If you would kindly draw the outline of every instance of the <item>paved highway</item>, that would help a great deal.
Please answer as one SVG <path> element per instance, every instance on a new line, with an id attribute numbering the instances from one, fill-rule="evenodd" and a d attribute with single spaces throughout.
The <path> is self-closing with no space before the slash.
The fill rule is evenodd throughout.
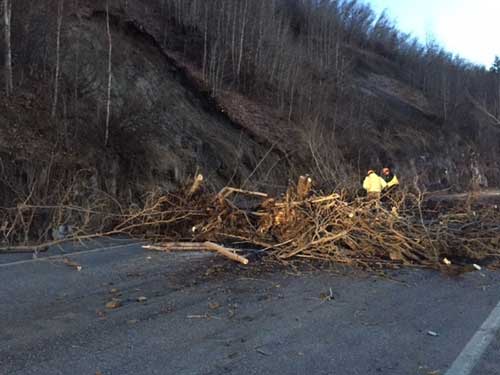
<path id="1" fill-rule="evenodd" d="M 172 254 L 147 252 L 138 245 L 122 241 L 112 241 L 71 249 L 74 253 L 60 256 L 55 248 L 37 260 L 25 255 L 0 255 L 0 373 L 8 375 L 101 374 L 329 374 L 352 375 L 391 374 L 460 375 L 449 371 L 459 358 L 475 364 L 469 373 L 476 375 L 500 375 L 500 342 L 496 326 L 488 330 L 479 328 L 489 319 L 500 299 L 500 273 L 476 272 L 453 278 L 425 270 L 401 270 L 385 278 L 351 271 L 334 272 L 318 271 L 296 273 L 289 270 L 258 272 L 252 267 L 246 269 L 213 255 L 196 253 Z M 484 340 L 484 332 L 490 338 L 483 352 L 471 355 L 466 346 L 475 335 Z M 121 300 L 122 306 L 111 310 L 104 307 L 113 297 Z M 78 271 L 64 263 L 64 256 L 83 267 Z"/>

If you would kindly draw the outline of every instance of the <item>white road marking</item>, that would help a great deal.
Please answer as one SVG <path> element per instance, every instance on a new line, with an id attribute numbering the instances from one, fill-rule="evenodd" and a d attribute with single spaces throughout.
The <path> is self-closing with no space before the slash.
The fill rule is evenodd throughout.
<path id="1" fill-rule="evenodd" d="M 500 329 L 500 301 L 489 316 L 479 329 L 474 335 L 454 362 L 445 375 L 470 375 L 495 336 L 496 332 Z"/>
<path id="2" fill-rule="evenodd" d="M 0 264 L 0 268 L 2 268 L 24 264 L 30 263 L 48 261 L 68 257 L 99 252 L 109 250 L 120 248 L 128 248 L 126 247 L 141 245 L 147 242 L 141 241 L 142 242 L 131 243 L 124 245 L 116 245 L 108 247 L 94 249 L 82 251 L 78 251 L 74 252 L 57 255 L 32 259 L 25 260 L 2 264 Z"/>

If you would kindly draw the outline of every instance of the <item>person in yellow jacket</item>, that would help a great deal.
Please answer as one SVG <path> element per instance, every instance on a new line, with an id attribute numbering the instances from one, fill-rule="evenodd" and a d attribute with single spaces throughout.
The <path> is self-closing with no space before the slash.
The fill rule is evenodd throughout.
<path id="1" fill-rule="evenodd" d="M 380 200 L 381 192 L 386 188 L 387 184 L 383 178 L 376 174 L 374 170 L 369 170 L 363 182 L 363 187 L 366 191 L 369 199 Z"/>
<path id="2" fill-rule="evenodd" d="M 398 186 L 399 185 L 399 181 L 396 175 L 394 174 L 390 168 L 386 167 L 382 169 L 382 175 L 387 185 L 386 188 L 387 190 L 391 190 Z"/>

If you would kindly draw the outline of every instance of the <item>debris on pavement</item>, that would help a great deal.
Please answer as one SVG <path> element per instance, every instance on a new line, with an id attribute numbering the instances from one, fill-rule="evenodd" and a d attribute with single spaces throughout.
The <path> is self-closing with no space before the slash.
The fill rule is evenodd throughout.
<path id="1" fill-rule="evenodd" d="M 333 294 L 333 292 L 331 288 L 329 288 L 329 292 L 327 293 L 320 293 L 320 298 L 323 302 L 330 301 L 334 300 L 335 298 Z"/>
<path id="2" fill-rule="evenodd" d="M 435 337 L 439 336 L 438 333 L 437 333 L 433 331 L 429 331 L 426 333 L 430 336 Z"/>
<path id="3" fill-rule="evenodd" d="M 210 316 L 207 314 L 199 314 L 197 315 L 188 315 L 187 318 L 190 319 L 210 319 Z"/>
<path id="4" fill-rule="evenodd" d="M 79 264 L 73 261 L 68 258 L 64 258 L 63 261 L 63 263 L 72 268 L 78 271 L 80 271 L 82 270 L 82 266 Z"/>
<path id="5" fill-rule="evenodd" d="M 219 303 L 215 302 L 212 302 L 208 304 L 209 309 L 214 310 L 219 309 L 221 307 Z"/>
<path id="6" fill-rule="evenodd" d="M 146 302 L 147 301 L 147 297 L 143 296 L 141 296 L 137 298 L 137 302 L 142 303 Z"/>
<path id="7" fill-rule="evenodd" d="M 204 251 L 209 250 L 214 251 L 232 260 L 240 263 L 246 266 L 249 262 L 248 259 L 244 257 L 237 254 L 235 249 L 230 249 L 214 243 L 208 241 L 203 243 L 189 242 L 174 242 L 166 243 L 159 245 L 146 245 L 142 246 L 145 250 L 167 251 L 174 251 L 178 250 L 189 251 Z"/>
<path id="8" fill-rule="evenodd" d="M 66 242 L 110 236 L 122 235 L 153 241 L 145 249 L 163 251 L 213 251 L 246 266 L 250 260 L 232 246 L 246 246 L 252 255 L 261 254 L 288 265 L 297 260 L 310 262 L 319 261 L 363 268 L 368 270 L 414 266 L 437 269 L 447 272 L 467 272 L 464 260 L 469 266 L 483 264 L 489 268 L 500 267 L 500 250 L 498 243 L 499 211 L 482 205 L 472 212 L 470 205 L 446 207 L 435 207 L 420 191 L 409 189 L 387 197 L 379 204 L 346 190 L 339 192 L 314 191 L 312 178 L 302 175 L 296 184 L 290 185 L 284 194 L 272 196 L 262 192 L 245 190 L 227 186 L 215 194 L 202 188 L 203 176 L 198 175 L 186 187 L 174 192 L 153 191 L 148 195 L 143 207 L 134 207 L 119 214 L 106 210 L 89 213 L 88 223 L 98 223 L 100 226 L 74 224 L 80 230 L 63 239 L 31 247 L 19 246 L 0 248 L 0 252 L 33 250 Z M 39 207 L 22 207 L 25 215 L 38 215 Z M 80 271 L 80 264 L 67 263 Z M 452 265 L 450 258 L 460 263 Z M 129 277 L 136 277 L 140 274 L 130 274 Z M 482 263 L 489 259 L 491 263 Z"/>
<path id="9" fill-rule="evenodd" d="M 271 356 L 271 353 L 270 353 L 266 351 L 261 348 L 256 348 L 256 350 L 255 348 L 256 352 L 262 355 L 267 356 Z"/>
<path id="10" fill-rule="evenodd" d="M 114 298 L 112 300 L 106 303 L 105 307 L 110 310 L 115 309 L 122 307 L 122 303 L 120 299 Z"/>
<path id="11" fill-rule="evenodd" d="M 144 236 L 144 230 L 153 227 L 157 228 L 151 238 L 157 244 L 144 246 L 145 249 L 164 251 L 201 251 L 212 250 L 242 264 L 247 264 L 248 260 L 235 250 L 224 246 L 235 243 L 261 252 L 285 264 L 295 260 L 332 262 L 369 269 L 396 268 L 415 265 L 441 270 L 445 272 L 466 271 L 463 265 L 458 264 L 451 270 L 441 265 L 452 266 L 449 254 L 450 249 L 455 249 L 453 255 L 460 259 L 468 259 L 477 262 L 500 252 L 495 246 L 500 214 L 487 208 L 478 209 L 473 216 L 468 208 L 459 206 L 438 210 L 432 205 L 427 206 L 422 195 L 404 190 L 392 197 L 389 207 L 383 204 L 374 209 L 373 202 L 366 199 L 353 197 L 346 192 L 323 195 L 311 189 L 312 179 L 302 176 L 296 185 L 291 185 L 283 195 L 273 197 L 264 193 L 226 187 L 216 194 L 204 192 L 190 196 L 187 190 L 152 197 L 148 206 L 127 225 L 134 228 L 133 233 Z M 497 262 L 490 267 L 499 266 Z"/>

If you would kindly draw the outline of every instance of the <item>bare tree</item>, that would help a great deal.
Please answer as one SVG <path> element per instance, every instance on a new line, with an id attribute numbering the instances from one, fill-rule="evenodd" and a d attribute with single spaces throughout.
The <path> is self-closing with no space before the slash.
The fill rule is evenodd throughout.
<path id="1" fill-rule="evenodd" d="M 56 49 L 56 64 L 54 82 L 54 88 L 52 108 L 51 115 L 53 118 L 56 116 L 57 110 L 59 91 L 60 64 L 60 52 L 61 30 L 63 17 L 64 5 L 64 0 L 59 0 L 58 9 L 57 26 Z"/>
<path id="2" fill-rule="evenodd" d="M 105 146 L 107 146 L 109 141 L 109 129 L 110 121 L 111 99 L 112 73 L 112 39 L 110 25 L 109 4 L 109 0 L 107 0 L 106 7 L 106 25 L 108 41 L 108 68 L 107 72 L 108 76 L 107 89 L 106 114 L 105 133 Z"/>
<path id="3" fill-rule="evenodd" d="M 238 80 L 241 75 L 241 69 L 243 57 L 243 52 L 245 36 L 245 30 L 247 23 L 248 4 L 248 0 L 245 0 L 245 5 L 242 16 L 241 25 L 241 26 L 239 53 L 237 70 L 237 74 Z"/>
<path id="4" fill-rule="evenodd" d="M 495 90 L 494 96 L 496 97 L 495 108 L 496 106 L 495 111 L 496 117 L 500 119 L 500 57 L 495 55 L 495 59 L 493 64 L 490 70 L 493 75 L 494 75 L 495 81 Z"/>
<path id="5" fill-rule="evenodd" d="M 204 15 L 205 13 L 204 19 L 205 23 L 204 24 L 204 34 L 203 59 L 203 63 L 202 71 L 203 77 L 207 77 L 207 69 L 208 49 L 208 3 L 205 3 L 204 10 L 205 10 Z"/>
<path id="6" fill-rule="evenodd" d="M 6 95 L 9 96 L 13 93 L 13 81 L 12 58 L 11 35 L 11 22 L 12 8 L 12 4 L 10 0 L 4 0 L 3 4 L 4 22 L 5 51 L 5 87 Z"/>

